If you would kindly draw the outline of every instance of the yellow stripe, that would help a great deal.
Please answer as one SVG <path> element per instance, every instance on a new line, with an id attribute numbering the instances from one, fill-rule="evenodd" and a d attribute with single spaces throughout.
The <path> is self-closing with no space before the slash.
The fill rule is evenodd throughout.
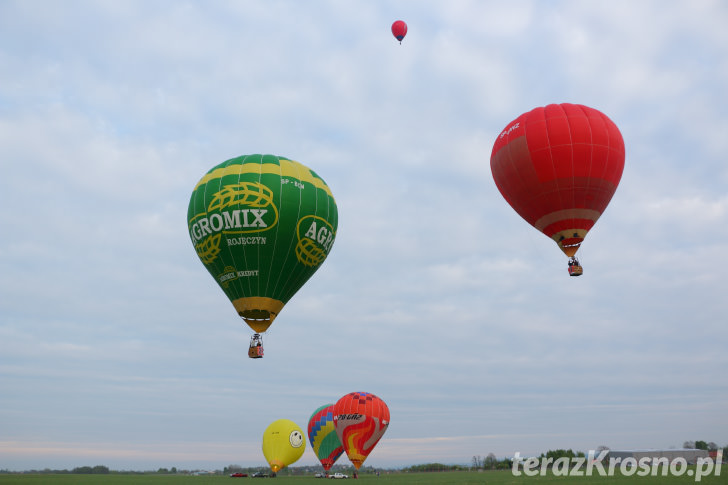
<path id="1" fill-rule="evenodd" d="M 283 158 L 279 158 L 280 166 L 268 163 L 258 164 L 253 163 L 241 164 L 234 164 L 216 169 L 202 177 L 195 187 L 193 191 L 212 180 L 229 175 L 238 175 L 250 173 L 261 174 L 271 174 L 294 178 L 303 182 L 307 182 L 324 191 L 333 198 L 332 192 L 322 179 L 314 177 L 310 171 L 301 163 Z"/>
<path id="2" fill-rule="evenodd" d="M 574 209 L 566 209 L 553 212 L 546 215 L 537 220 L 533 225 L 540 231 L 549 225 L 563 220 L 572 219 L 586 219 L 596 222 L 600 216 L 600 212 L 594 210 L 573 208 Z"/>

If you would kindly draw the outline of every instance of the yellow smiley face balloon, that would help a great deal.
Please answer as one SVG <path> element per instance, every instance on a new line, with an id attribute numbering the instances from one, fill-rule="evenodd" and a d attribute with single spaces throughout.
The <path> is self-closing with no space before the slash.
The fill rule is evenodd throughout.
<path id="1" fill-rule="evenodd" d="M 262 442 L 262 451 L 272 471 L 276 473 L 283 468 L 297 461 L 302 455 L 305 449 L 305 441 L 303 432 L 299 426 L 291 420 L 285 419 L 279 419 L 270 424 L 264 432 Z"/>

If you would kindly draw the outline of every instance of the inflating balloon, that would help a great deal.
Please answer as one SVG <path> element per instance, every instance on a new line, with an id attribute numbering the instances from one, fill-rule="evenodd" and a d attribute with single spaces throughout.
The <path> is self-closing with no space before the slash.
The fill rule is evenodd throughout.
<path id="1" fill-rule="evenodd" d="M 230 159 L 214 167 L 202 177 L 193 190 L 188 209 L 188 230 L 197 255 L 232 303 L 237 312 L 256 333 L 254 339 L 260 344 L 259 334 L 266 331 L 288 301 L 318 269 L 329 254 L 335 239 L 338 222 L 337 207 L 330 189 L 321 177 L 300 163 L 278 156 L 256 154 Z M 251 340 L 250 357 L 262 357 L 262 346 L 256 346 Z"/>
<path id="2" fill-rule="evenodd" d="M 493 178 L 503 197 L 523 219 L 556 242 L 561 250 L 570 258 L 569 272 L 574 277 L 583 272 L 575 256 L 587 233 L 594 225 L 606 208 L 617 188 L 624 168 L 625 150 L 622 136 L 616 125 L 605 115 L 596 109 L 574 104 L 552 104 L 523 114 L 507 125 L 495 141 L 490 159 Z"/>
<path id="3" fill-rule="evenodd" d="M 308 434 L 312 449 L 326 471 L 330 470 L 338 458 L 343 454 L 344 450 L 335 429 L 333 418 L 334 408 L 334 404 L 327 404 L 316 409 L 309 419 L 308 426 Z"/>
<path id="4" fill-rule="evenodd" d="M 292 421 L 287 419 L 279 419 L 270 424 L 264 432 L 262 440 L 262 451 L 273 473 L 276 473 L 283 468 L 297 461 L 302 455 L 305 449 L 305 440 L 301 428 Z"/>
<path id="5" fill-rule="evenodd" d="M 390 418 L 389 411 L 385 402 L 373 394 L 365 392 L 352 392 L 340 398 L 334 406 L 334 412 L 333 416 L 336 432 L 349 459 L 357 470 L 358 470 L 384 434 L 388 427 Z"/>
<path id="6" fill-rule="evenodd" d="M 391 29 L 392 33 L 397 40 L 401 43 L 407 33 L 407 24 L 401 20 L 397 20 L 392 24 Z"/>

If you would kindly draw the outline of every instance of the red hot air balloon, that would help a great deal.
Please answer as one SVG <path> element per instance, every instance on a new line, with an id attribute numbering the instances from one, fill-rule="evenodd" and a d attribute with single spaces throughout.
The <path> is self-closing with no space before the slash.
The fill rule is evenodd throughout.
<path id="1" fill-rule="evenodd" d="M 556 242 L 569 259 L 569 271 L 572 276 L 579 276 L 583 270 L 574 256 L 586 235 L 607 207 L 620 181 L 624 166 L 625 150 L 623 139 L 617 127 L 606 115 L 595 109 L 575 104 L 551 104 L 525 113 L 507 125 L 495 141 L 491 156 L 491 169 L 496 185 L 505 199 L 523 219 Z"/>
<path id="2" fill-rule="evenodd" d="M 407 24 L 401 20 L 397 20 L 392 24 L 391 29 L 392 33 L 397 40 L 401 43 L 407 33 Z"/>
<path id="3" fill-rule="evenodd" d="M 357 470 L 358 470 L 385 432 L 389 424 L 390 417 L 388 408 L 384 401 L 371 393 L 363 392 L 352 392 L 340 398 L 334 406 L 333 421 L 338 436 L 349 459 Z"/>

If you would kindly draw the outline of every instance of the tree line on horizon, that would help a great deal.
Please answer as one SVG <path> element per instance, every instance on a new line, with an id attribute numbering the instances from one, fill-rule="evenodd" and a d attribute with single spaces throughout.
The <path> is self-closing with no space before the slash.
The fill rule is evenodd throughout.
<path id="1" fill-rule="evenodd" d="M 509 458 L 498 459 L 494 453 L 489 453 L 486 457 L 473 456 L 470 466 L 458 464 L 427 463 L 398 468 L 375 468 L 371 466 L 362 467 L 358 474 L 375 473 L 379 471 L 392 472 L 431 472 L 485 470 L 503 470 L 512 468 L 513 460 Z M 160 468 L 156 471 L 114 471 L 103 465 L 76 467 L 70 470 L 66 469 L 58 469 L 28 470 L 19 472 L 1 469 L 0 474 L 26 473 L 35 474 L 182 474 L 193 474 L 201 470 L 179 470 L 175 467 L 167 468 Z M 711 441 L 696 440 L 683 442 L 683 449 L 695 449 L 711 451 L 722 449 L 724 460 L 728 460 L 728 445 L 722 447 Z M 540 454 L 539 459 L 550 458 L 554 461 L 559 458 L 586 457 L 585 453 L 580 451 L 558 449 L 548 451 Z M 243 467 L 239 465 L 228 465 L 222 470 L 216 470 L 210 473 L 226 475 L 237 472 L 254 473 L 260 471 L 267 471 L 268 467 Z M 278 475 L 302 475 L 319 471 L 320 466 L 310 465 L 309 466 L 287 467 L 280 471 Z M 338 471 L 345 473 L 351 473 L 353 465 L 336 464 L 329 470 L 332 474 Z M 602 445 L 595 450 L 597 454 L 604 450 L 611 450 L 606 446 Z"/>

